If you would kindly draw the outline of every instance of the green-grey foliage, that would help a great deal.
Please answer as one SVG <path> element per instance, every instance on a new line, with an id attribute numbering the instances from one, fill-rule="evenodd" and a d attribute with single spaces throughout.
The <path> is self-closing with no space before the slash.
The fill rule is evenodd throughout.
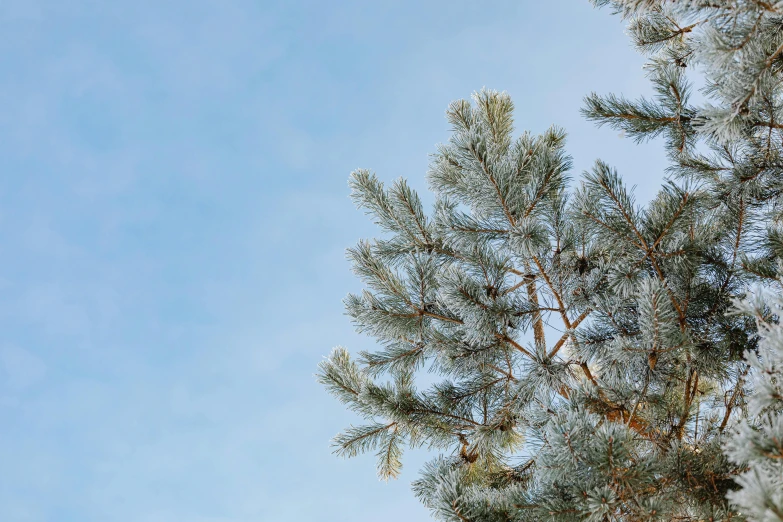
<path id="1" fill-rule="evenodd" d="M 379 348 L 353 358 L 339 347 L 321 364 L 320 381 L 364 421 L 335 437 L 336 453 L 347 456 L 375 451 L 381 478 L 398 476 L 404 447 L 427 447 L 441 454 L 423 469 L 413 491 L 439 520 L 461 522 L 548 520 L 740 520 L 752 512 L 750 496 L 729 491 L 752 486 L 747 463 L 754 455 L 722 451 L 728 435 L 741 425 L 745 439 L 757 432 L 743 424 L 761 367 L 752 362 L 759 340 L 753 315 L 730 313 L 752 284 L 772 284 L 783 250 L 779 195 L 783 192 L 781 82 L 783 55 L 783 1 L 599 1 L 627 18 L 634 44 L 649 57 L 648 71 L 656 93 L 652 99 L 630 100 L 618 95 L 588 95 L 583 113 L 590 119 L 619 129 L 640 142 L 661 135 L 671 163 L 668 179 L 652 202 L 641 207 L 613 167 L 599 160 L 571 186 L 564 130 L 553 128 L 540 135 L 514 134 L 512 101 L 506 93 L 484 90 L 450 105 L 446 113 L 453 135 L 433 156 L 427 178 L 436 200 L 430 213 L 403 179 L 386 188 L 373 173 L 362 169 L 351 174 L 352 198 L 380 227 L 384 235 L 349 249 L 349 257 L 366 290 L 346 298 L 346 309 L 359 331 L 376 338 Z M 706 104 L 693 105 L 688 74 L 694 68 L 707 79 Z M 422 370 L 440 377 L 434 385 L 420 388 Z"/>
<path id="2" fill-rule="evenodd" d="M 757 353 L 748 352 L 745 359 L 752 370 L 748 384 L 754 392 L 747 401 L 747 414 L 726 443 L 726 452 L 732 461 L 748 468 L 738 479 L 741 489 L 730 493 L 729 497 L 749 519 L 759 522 L 783 522 L 783 327 L 779 322 L 783 309 L 783 296 L 779 293 L 770 295 L 758 294 L 740 305 L 740 311 L 756 317 L 761 335 Z"/>

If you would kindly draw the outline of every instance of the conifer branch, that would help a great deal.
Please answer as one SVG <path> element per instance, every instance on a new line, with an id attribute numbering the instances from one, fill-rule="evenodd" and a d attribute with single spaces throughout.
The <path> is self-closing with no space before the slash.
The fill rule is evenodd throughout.
<path id="1" fill-rule="evenodd" d="M 568 338 L 574 338 L 573 330 L 577 328 L 581 324 L 583 320 L 587 318 L 592 311 L 593 310 L 587 309 L 572 323 L 568 323 L 567 327 L 570 331 L 566 332 L 555 345 L 548 355 L 550 359 L 554 357 L 565 343 Z"/>
<path id="2" fill-rule="evenodd" d="M 498 339 L 509 344 L 519 351 L 527 356 L 531 359 L 534 359 L 534 356 L 530 352 L 510 338 L 508 336 L 497 333 L 494 335 Z"/>
<path id="3" fill-rule="evenodd" d="M 560 295 L 548 275 L 537 256 L 532 256 L 532 258 L 549 289 L 552 293 L 556 300 L 559 308 L 558 309 L 566 329 L 571 329 L 571 324 L 568 318 L 565 305 Z"/>
<path id="4" fill-rule="evenodd" d="M 584 113 L 591 120 L 622 130 L 639 142 L 663 135 L 673 177 L 650 204 L 637 206 L 616 171 L 600 161 L 575 191 L 564 186 L 571 159 L 564 154 L 564 134 L 557 130 L 513 137 L 512 104 L 507 94 L 486 90 L 450 105 L 446 114 L 454 133 L 433 157 L 428 178 L 437 200 L 433 219 L 424 214 L 417 195 L 400 180 L 388 190 L 368 171 L 356 171 L 351 182 L 354 198 L 392 238 L 361 243 L 349 252 L 355 271 L 370 289 L 345 301 L 358 330 L 376 337 L 383 347 L 354 363 L 343 349 L 324 362 L 319 380 L 348 407 L 371 422 L 348 435 L 358 439 L 350 452 L 376 448 L 382 477 L 396 474 L 402 444 L 455 450 L 427 466 L 415 492 L 436 515 L 449 520 L 628 519 L 695 520 L 739 517 L 724 498 L 738 476 L 743 495 L 729 493 L 732 502 L 755 514 L 751 500 L 783 487 L 776 475 L 744 476 L 752 461 L 781 462 L 779 444 L 748 444 L 780 427 L 763 423 L 783 410 L 778 374 L 760 386 L 756 377 L 771 375 L 769 344 L 783 339 L 783 331 L 724 313 L 757 282 L 771 281 L 783 253 L 783 234 L 777 229 L 782 207 L 783 125 L 778 122 L 783 101 L 780 21 L 765 2 L 659 2 L 651 0 L 593 0 L 633 16 L 631 33 L 647 56 L 655 98 L 632 101 L 616 95 L 586 97 Z M 706 71 L 705 104 L 690 104 L 692 62 Z M 416 393 L 423 368 L 447 379 Z M 511 463 L 533 451 L 537 464 L 522 475 Z M 732 448 L 730 463 L 722 455 L 721 441 L 745 437 Z M 551 348 L 546 345 L 545 325 L 562 333 Z M 736 363 L 739 351 L 749 351 L 746 368 Z M 762 407 L 749 392 L 767 393 Z M 549 322 L 549 313 L 559 316 L 564 327 Z M 759 420 L 751 430 L 746 423 L 753 414 Z"/>
<path id="5" fill-rule="evenodd" d="M 516 222 L 510 210 L 495 178 L 490 172 L 483 157 L 474 150 L 476 149 L 470 149 L 474 154 L 475 159 L 480 163 L 483 172 L 494 188 L 498 198 L 498 201 L 507 219 L 512 227 L 516 225 Z"/>
<path id="6" fill-rule="evenodd" d="M 355 445 L 363 440 L 374 437 L 374 436 L 391 428 L 397 425 L 396 421 L 379 427 L 370 431 L 365 432 L 358 436 L 344 440 L 339 442 L 339 449 L 337 451 L 345 453 L 350 447 Z"/>
<path id="7" fill-rule="evenodd" d="M 748 103 L 758 91 L 759 85 L 764 72 L 765 72 L 772 66 L 774 62 L 783 51 L 783 42 L 777 48 L 765 61 L 761 70 L 756 72 L 756 77 L 749 91 L 745 97 L 735 105 L 734 116 L 738 116 Z"/>
<path id="8" fill-rule="evenodd" d="M 738 398 L 742 395 L 742 391 L 744 384 L 744 380 L 750 369 L 750 365 L 746 365 L 744 370 L 741 373 L 738 379 L 731 397 L 727 403 L 726 403 L 724 415 L 719 428 L 719 432 L 723 432 L 727 426 L 735 404 Z"/>
<path id="9" fill-rule="evenodd" d="M 463 516 L 460 509 L 459 508 L 457 499 L 455 499 L 452 503 L 452 508 L 455 515 L 459 518 L 461 522 L 471 522 L 469 519 Z"/>
<path id="10" fill-rule="evenodd" d="M 538 292 L 536 288 L 535 280 L 534 279 L 527 284 L 528 299 L 533 305 L 533 319 L 534 341 L 537 347 L 542 347 L 546 346 L 545 334 L 543 326 L 543 318 L 540 309 L 538 297 Z"/>
<path id="11" fill-rule="evenodd" d="M 629 426 L 633 423 L 635 415 L 640 403 L 642 402 L 647 392 L 650 380 L 649 375 L 650 374 L 646 374 L 645 379 L 645 383 L 642 390 L 633 407 L 630 414 L 626 425 Z"/>
<path id="12" fill-rule="evenodd" d="M 429 317 L 434 318 L 439 320 L 456 324 L 464 324 L 464 322 L 458 319 L 453 318 L 445 316 L 425 310 L 418 310 L 418 314 Z"/>

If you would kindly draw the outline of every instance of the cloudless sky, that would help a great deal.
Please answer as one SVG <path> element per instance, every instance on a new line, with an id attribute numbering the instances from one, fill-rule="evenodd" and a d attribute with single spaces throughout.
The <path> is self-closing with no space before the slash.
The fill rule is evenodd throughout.
<path id="1" fill-rule="evenodd" d="M 342 461 L 331 454 L 329 438 L 356 419 L 322 390 L 313 377 L 319 360 L 338 344 L 355 351 L 372 348 L 372 340 L 356 335 L 340 303 L 347 292 L 361 289 L 344 258 L 345 248 L 377 232 L 348 199 L 347 176 L 356 167 L 372 168 L 385 182 L 403 176 L 423 192 L 429 153 L 449 136 L 443 113 L 448 103 L 484 86 L 509 92 L 515 101 L 517 129 L 541 132 L 553 123 L 567 128 L 575 178 L 599 157 L 615 166 L 645 201 L 661 182 L 665 163 L 659 144 L 636 145 L 609 129 L 597 129 L 579 116 L 582 97 L 592 90 L 636 96 L 649 93 L 640 58 L 631 47 L 620 20 L 582 0 L 540 1 L 168 0 L 4 0 L 0 4 L 0 292 L 0 521 L 105 522 L 425 521 L 429 517 L 409 490 L 426 453 L 407 455 L 401 479 L 386 484 L 376 480 L 373 455 Z"/>

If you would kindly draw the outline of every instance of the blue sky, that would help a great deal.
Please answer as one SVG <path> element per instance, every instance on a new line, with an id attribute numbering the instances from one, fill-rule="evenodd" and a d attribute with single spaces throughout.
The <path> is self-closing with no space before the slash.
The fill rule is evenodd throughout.
<path id="1" fill-rule="evenodd" d="M 386 484 L 375 479 L 373 456 L 341 461 L 332 455 L 328 439 L 354 419 L 315 383 L 316 364 L 337 344 L 355 351 L 372 347 L 372 341 L 355 334 L 340 305 L 345 293 L 359 289 L 344 258 L 344 249 L 376 231 L 348 199 L 347 176 L 355 167 L 373 168 L 384 181 L 404 176 L 423 192 L 429 152 L 448 137 L 444 111 L 448 103 L 484 86 L 509 92 L 516 102 L 517 128 L 541 132 L 553 123 L 566 127 L 577 175 L 599 157 L 616 166 L 646 200 L 661 181 L 665 164 L 659 144 L 636 145 L 610 129 L 596 129 L 578 115 L 582 97 L 590 91 L 648 94 L 639 56 L 632 50 L 619 20 L 581 0 L 468 2 L 461 0 L 423 2 L 287 1 L 5 0 L 0 7 L 0 245 L 0 463 L 0 521 L 110 522 L 391 521 L 428 519 L 408 488 L 427 454 L 409 454 L 400 480 Z"/>

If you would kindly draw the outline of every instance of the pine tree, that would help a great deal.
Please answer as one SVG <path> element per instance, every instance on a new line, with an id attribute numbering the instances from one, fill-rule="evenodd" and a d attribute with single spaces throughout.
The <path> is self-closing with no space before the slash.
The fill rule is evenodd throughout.
<path id="1" fill-rule="evenodd" d="M 775 295 L 756 294 L 755 299 L 741 303 L 740 311 L 756 317 L 762 337 L 756 353 L 750 352 L 746 354 L 747 365 L 752 369 L 749 385 L 754 391 L 747 401 L 748 414 L 726 445 L 727 454 L 732 461 L 748 468 L 737 480 L 741 486 L 740 490 L 730 492 L 729 497 L 750 519 L 760 522 L 778 522 L 783 520 L 783 327 L 779 322 L 783 308 L 783 298 L 779 292 Z"/>
<path id="2" fill-rule="evenodd" d="M 653 99 L 630 100 L 614 95 L 586 97 L 584 113 L 588 119 L 623 130 L 639 142 L 662 135 L 671 164 L 666 182 L 650 204 L 640 207 L 615 170 L 601 160 L 572 187 L 563 131 L 554 127 L 541 135 L 514 135 L 512 102 L 507 94 L 486 90 L 450 105 L 446 113 L 453 135 L 433 156 L 427 179 L 436 200 L 432 213 L 426 213 L 417 194 L 401 179 L 386 189 L 373 173 L 361 169 L 351 175 L 352 198 L 381 228 L 385 235 L 348 250 L 353 267 L 368 289 L 346 298 L 346 309 L 359 331 L 378 339 L 379 349 L 353 358 L 339 347 L 322 363 L 319 378 L 335 396 L 365 420 L 334 439 L 338 455 L 377 452 L 379 476 L 390 479 L 399 473 L 403 448 L 424 446 L 440 452 L 414 484 L 414 492 L 439 520 L 464 522 L 543 520 L 743 520 L 765 487 L 779 485 L 771 476 L 780 469 L 762 464 L 756 490 L 747 467 L 762 454 L 739 453 L 744 441 L 769 436 L 781 423 L 748 428 L 747 416 L 761 410 L 747 399 L 759 385 L 757 316 L 733 313 L 734 305 L 755 284 L 773 285 L 783 246 L 779 201 L 783 188 L 780 78 L 783 55 L 783 2 L 626 0 L 601 2 L 629 19 L 629 31 L 638 49 L 649 57 L 647 70 L 656 94 Z M 706 104 L 692 105 L 687 71 L 704 74 Z M 420 391 L 421 371 L 437 373 L 442 380 Z"/>

